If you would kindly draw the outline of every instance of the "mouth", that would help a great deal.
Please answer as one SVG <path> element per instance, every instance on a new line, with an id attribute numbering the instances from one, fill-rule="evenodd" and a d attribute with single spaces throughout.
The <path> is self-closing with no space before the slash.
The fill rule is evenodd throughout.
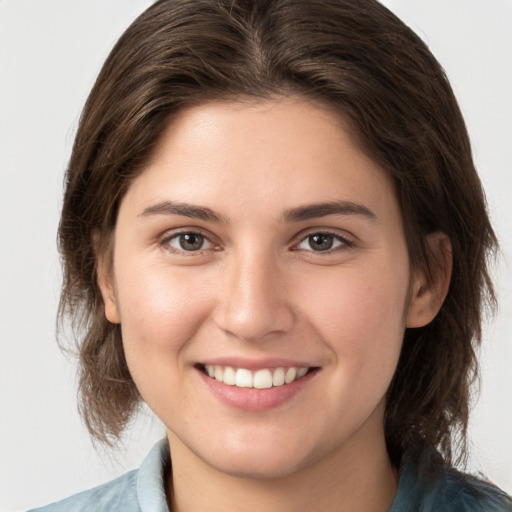
<path id="1" fill-rule="evenodd" d="M 303 378 L 310 373 L 318 369 L 314 367 L 297 367 L 293 366 L 287 367 L 267 368 L 263 368 L 253 371 L 246 368 L 238 368 L 231 366 L 203 364 L 199 364 L 195 367 L 210 378 L 229 386 L 241 388 L 266 389 L 285 386 L 297 381 Z"/>

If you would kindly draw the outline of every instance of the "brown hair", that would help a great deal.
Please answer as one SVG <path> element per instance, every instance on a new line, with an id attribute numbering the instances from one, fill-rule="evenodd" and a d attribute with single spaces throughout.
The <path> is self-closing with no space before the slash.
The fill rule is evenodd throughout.
<path id="1" fill-rule="evenodd" d="M 134 177 L 141 173 L 164 129 L 180 109 L 210 100 L 243 97 L 266 98 L 276 94 L 298 94 L 327 103 L 345 119 L 365 152 L 394 178 L 401 206 L 411 261 L 414 267 L 428 272 L 432 264 L 425 239 L 427 234 L 440 230 L 450 236 L 453 253 L 453 273 L 449 293 L 437 317 L 426 327 L 407 330 L 398 367 L 387 395 L 386 428 L 387 446 L 395 463 L 407 451 L 426 445 L 437 447 L 450 462 L 455 438 L 462 442 L 459 452 L 463 455 L 471 388 L 477 372 L 475 348 L 480 341 L 483 305 L 495 301 L 487 264 L 489 255 L 496 249 L 496 240 L 487 216 L 484 195 L 472 159 L 469 138 L 457 103 L 443 70 L 422 41 L 394 15 L 375 0 L 159 0 L 144 13 L 121 36 L 104 65 L 83 110 L 66 177 L 66 188 L 59 233 L 60 249 L 65 267 L 59 319 L 72 318 L 80 354 L 80 409 L 91 435 L 110 445 L 116 441 L 140 401 L 125 360 L 119 326 L 107 322 L 96 276 L 95 252 L 108 252 L 119 204 Z"/>

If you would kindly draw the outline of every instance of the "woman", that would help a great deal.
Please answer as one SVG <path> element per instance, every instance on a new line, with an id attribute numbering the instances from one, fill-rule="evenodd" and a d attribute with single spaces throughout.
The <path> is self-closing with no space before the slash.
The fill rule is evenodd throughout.
<path id="1" fill-rule="evenodd" d="M 252 510 L 263 506 L 275 510 L 510 510 L 510 499 L 499 489 L 453 470 L 451 464 L 464 457 L 470 387 L 476 372 L 475 344 L 479 342 L 483 306 L 494 297 L 485 259 L 497 248 L 462 118 L 442 69 L 419 38 L 385 8 L 373 1 L 158 1 L 126 30 L 107 60 L 85 106 L 69 166 L 59 236 L 66 271 L 60 315 L 69 315 L 81 327 L 81 406 L 87 426 L 96 439 L 113 445 L 142 399 L 166 425 L 167 439 L 152 450 L 138 471 L 43 510 Z"/>

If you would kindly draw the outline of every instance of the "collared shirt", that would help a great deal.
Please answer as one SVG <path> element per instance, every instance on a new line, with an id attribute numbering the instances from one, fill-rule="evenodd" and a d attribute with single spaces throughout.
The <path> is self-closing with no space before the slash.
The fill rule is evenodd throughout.
<path id="1" fill-rule="evenodd" d="M 434 450 L 428 450 L 416 457 L 405 457 L 401 468 L 398 491 L 388 512 L 512 512 L 512 500 L 504 492 L 493 486 L 442 464 L 440 457 Z M 139 469 L 130 472 L 108 483 L 77 494 L 56 503 L 29 512 L 169 512 L 165 495 L 165 474 L 170 465 L 168 441 L 164 439 L 157 443 L 143 461 Z"/>
<path id="2" fill-rule="evenodd" d="M 167 440 L 163 439 L 155 445 L 144 459 L 138 470 L 131 471 L 110 482 L 74 495 L 63 500 L 28 512 L 169 512 L 166 501 L 164 480 L 165 470 L 170 464 L 170 455 Z"/>

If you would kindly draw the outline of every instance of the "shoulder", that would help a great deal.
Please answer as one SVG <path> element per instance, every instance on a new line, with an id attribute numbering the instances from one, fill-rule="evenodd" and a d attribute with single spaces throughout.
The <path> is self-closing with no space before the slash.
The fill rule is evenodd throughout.
<path id="1" fill-rule="evenodd" d="M 446 468 L 438 491 L 438 501 L 451 504 L 453 510 L 464 512 L 512 512 L 512 502 L 510 496 L 508 496 L 500 489 L 490 483 L 484 481 L 469 475 L 459 472 L 452 468 Z"/>
<path id="2" fill-rule="evenodd" d="M 83 512 L 87 511 L 104 512 L 115 510 L 122 510 L 125 512 L 140 512 L 136 491 L 137 471 L 131 471 L 112 481 L 94 488 L 79 493 L 57 502 L 29 512 Z"/>
<path id="3" fill-rule="evenodd" d="M 108 512 L 118 510 L 124 512 L 168 512 L 165 493 L 165 473 L 170 470 L 170 459 L 168 441 L 164 439 L 156 444 L 144 459 L 139 469 L 129 472 L 110 482 L 82 492 L 60 501 L 34 510 L 28 512 Z"/>
<path id="4" fill-rule="evenodd" d="M 512 502 L 510 497 L 500 489 L 489 483 L 445 465 L 438 453 L 433 450 L 427 450 L 419 455 L 406 457 L 401 469 L 398 493 L 391 507 L 388 512 L 408 512 L 412 509 L 416 512 L 512 512 Z"/>

